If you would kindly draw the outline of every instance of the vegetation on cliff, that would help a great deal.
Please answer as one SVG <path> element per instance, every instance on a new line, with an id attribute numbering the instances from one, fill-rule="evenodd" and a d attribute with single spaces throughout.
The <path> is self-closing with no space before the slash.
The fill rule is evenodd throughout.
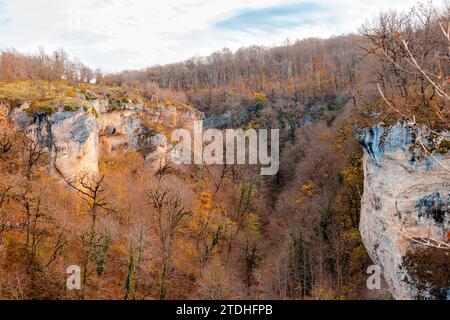
<path id="1" fill-rule="evenodd" d="M 89 110 L 98 117 L 100 112 L 88 104 L 99 99 L 108 99 L 108 112 L 119 112 L 138 103 L 148 108 L 158 107 L 161 114 L 173 107 L 191 112 L 193 106 L 224 128 L 279 128 L 281 147 L 280 171 L 274 177 L 260 177 L 258 168 L 248 165 L 160 165 L 157 169 L 134 149 L 122 148 L 100 154 L 100 176 L 81 175 L 77 181 L 63 181 L 48 172 L 48 151 L 24 133 L 13 129 L 6 116 L 0 119 L 0 297 L 10 299 L 50 298 L 55 299 L 176 299 L 189 298 L 348 299 L 387 297 L 386 292 L 374 293 L 366 289 L 367 267 L 372 264 L 361 241 L 358 229 L 363 180 L 362 153 L 354 134 L 355 126 L 364 127 L 383 121 L 388 127 L 403 118 L 438 130 L 448 129 L 448 56 L 446 39 L 438 24 L 448 18 L 448 11 L 420 25 L 409 15 L 382 14 L 376 24 L 362 28 L 362 34 L 323 39 L 308 39 L 271 48 L 257 47 L 242 48 L 235 53 L 225 49 L 205 58 L 193 59 L 177 64 L 107 75 L 74 64 L 61 52 L 28 56 L 11 51 L 1 52 L 0 60 L 0 106 L 10 111 L 29 101 L 31 114 Z M 82 291 L 65 291 L 66 269 L 70 265 L 81 266 Z M 148 121 L 149 132 L 166 132 L 165 124 Z M 415 271 L 416 265 L 405 260 L 412 276 L 421 281 L 422 269 Z M 448 143 L 443 139 L 436 152 L 448 152 Z M 429 12 L 420 6 L 413 12 L 421 17 Z M 416 67 L 410 56 L 422 58 Z"/>

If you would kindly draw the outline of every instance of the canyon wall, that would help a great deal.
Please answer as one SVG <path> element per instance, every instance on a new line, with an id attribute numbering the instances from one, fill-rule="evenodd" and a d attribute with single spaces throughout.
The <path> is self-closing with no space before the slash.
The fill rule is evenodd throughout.
<path id="1" fill-rule="evenodd" d="M 169 149 L 165 132 L 159 132 L 155 129 L 159 126 L 165 129 L 177 126 L 187 126 L 202 116 L 194 111 L 180 110 L 173 106 L 166 106 L 162 104 L 152 109 L 145 108 L 141 102 L 123 104 L 120 108 L 112 108 L 109 99 L 98 99 L 94 101 L 86 101 L 82 108 L 58 108 L 53 112 L 29 112 L 30 104 L 26 102 L 10 112 L 9 119 L 17 130 L 24 130 L 28 136 L 38 143 L 40 148 L 44 148 L 49 152 L 51 161 L 50 168 L 68 179 L 75 179 L 81 175 L 97 175 L 99 171 L 98 161 L 100 152 L 110 153 L 120 148 L 124 149 L 131 148 L 141 151 L 146 159 L 159 166 L 167 157 Z"/>
<path id="2" fill-rule="evenodd" d="M 399 123 L 390 127 L 384 127 L 380 124 L 358 133 L 364 152 L 364 191 L 361 206 L 360 230 L 363 242 L 372 260 L 380 267 L 394 299 L 414 299 L 417 293 L 416 289 L 405 282 L 406 273 L 401 267 L 403 257 L 408 250 L 418 246 L 434 246 L 444 249 L 450 247 L 450 216 L 449 212 L 450 198 L 450 154 L 447 149 L 450 136 L 448 132 L 436 134 L 426 129 L 404 123 Z M 425 147 L 430 153 L 424 151 Z"/>

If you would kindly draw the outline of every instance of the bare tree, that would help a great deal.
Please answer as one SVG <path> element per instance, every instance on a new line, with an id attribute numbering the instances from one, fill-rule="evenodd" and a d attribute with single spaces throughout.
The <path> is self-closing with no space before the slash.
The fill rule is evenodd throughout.
<path id="1" fill-rule="evenodd" d="M 147 199 L 154 210 L 152 214 L 155 223 L 160 244 L 161 256 L 161 269 L 160 282 L 159 297 L 162 301 L 166 298 L 167 290 L 167 283 L 173 269 L 172 260 L 174 249 L 174 242 L 181 222 L 183 218 L 190 214 L 183 204 L 180 195 L 166 188 L 162 189 L 157 188 L 148 191 L 146 195 Z"/>
<path id="2" fill-rule="evenodd" d="M 25 154 L 25 174 L 28 180 L 31 180 L 32 178 L 35 167 L 40 163 L 46 153 L 45 149 L 41 147 L 40 143 L 26 136 L 24 136 L 22 140 L 24 150 Z"/>
<path id="3" fill-rule="evenodd" d="M 11 198 L 19 204 L 25 216 L 24 221 L 19 225 L 23 227 L 25 234 L 24 246 L 26 249 L 28 263 L 27 268 L 33 267 L 40 271 L 43 267 L 47 268 L 58 258 L 67 242 L 64 228 L 59 226 L 57 220 L 49 214 L 49 211 L 41 190 L 35 190 L 35 185 L 26 182 L 11 194 Z M 56 235 L 56 239 L 52 248 L 48 261 L 44 262 L 39 258 L 39 250 L 46 240 Z"/>
<path id="4" fill-rule="evenodd" d="M 450 20 L 449 7 L 439 10 L 429 5 L 418 5 L 407 13 L 398 13 L 394 12 L 382 13 L 373 23 L 364 25 L 361 31 L 370 44 L 365 49 L 369 54 L 377 57 L 378 65 L 377 87 L 380 94 L 388 107 L 404 118 L 409 119 L 413 124 L 417 118 L 424 118 L 428 109 L 434 110 L 435 117 L 448 128 L 449 115 L 448 104 L 450 97 L 448 86 L 450 58 Z M 428 123 L 433 119 L 426 116 Z"/>

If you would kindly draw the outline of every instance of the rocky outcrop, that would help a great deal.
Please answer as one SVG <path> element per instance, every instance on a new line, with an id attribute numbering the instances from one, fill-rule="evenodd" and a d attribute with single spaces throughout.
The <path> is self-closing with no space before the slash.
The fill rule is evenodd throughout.
<path id="1" fill-rule="evenodd" d="M 168 147 L 167 141 L 163 133 L 158 133 L 148 126 L 148 121 L 167 122 L 171 118 L 171 122 L 165 124 L 170 127 L 175 116 L 180 117 L 185 121 L 192 121 L 196 119 L 196 114 L 185 112 L 178 116 L 177 109 L 164 106 L 151 110 L 144 108 L 143 103 L 132 103 L 122 104 L 119 108 L 111 107 L 111 102 L 107 99 L 97 99 L 93 101 L 85 101 L 84 107 L 72 108 L 54 108 L 53 112 L 44 111 L 40 112 L 30 112 L 30 103 L 24 103 L 19 107 L 12 110 L 9 116 L 10 120 L 18 130 L 25 130 L 29 137 L 38 142 L 41 148 L 45 148 L 50 153 L 52 162 L 49 168 L 58 170 L 65 178 L 73 179 L 83 174 L 95 175 L 99 173 L 98 161 L 100 152 L 110 153 L 120 148 L 132 148 L 142 151 L 144 157 L 155 164 L 164 162 Z"/>
<path id="2" fill-rule="evenodd" d="M 425 128 L 420 128 L 403 123 L 387 128 L 380 125 L 374 126 L 358 133 L 360 142 L 364 149 L 364 191 L 361 208 L 360 230 L 363 242 L 373 261 L 380 266 L 394 299 L 412 299 L 417 295 L 416 290 L 405 282 L 406 273 L 401 267 L 403 257 L 407 251 L 416 246 L 437 246 L 442 248 L 450 246 L 450 216 L 449 212 L 450 198 L 450 154 L 446 148 L 439 148 L 440 144 L 446 146 L 450 138 L 449 133 L 434 134 Z M 424 152 L 424 147 L 431 153 Z"/>

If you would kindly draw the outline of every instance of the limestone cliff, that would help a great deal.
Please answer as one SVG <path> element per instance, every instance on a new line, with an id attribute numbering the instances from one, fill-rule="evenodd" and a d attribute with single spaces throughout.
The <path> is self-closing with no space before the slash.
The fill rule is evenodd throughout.
<path id="1" fill-rule="evenodd" d="M 416 290 L 404 281 L 406 274 L 401 268 L 402 258 L 407 251 L 415 246 L 436 246 L 449 249 L 450 243 L 450 216 L 449 212 L 450 198 L 450 155 L 448 148 L 449 132 L 437 134 L 426 129 L 404 123 L 400 123 L 388 128 L 378 125 L 359 132 L 360 142 L 364 149 L 364 193 L 362 198 L 360 228 L 362 239 L 371 258 L 381 269 L 392 294 L 395 299 L 410 299 L 416 297 Z"/>
<path id="2" fill-rule="evenodd" d="M 137 101 L 121 104 L 120 108 L 110 106 L 114 103 L 108 99 L 85 100 L 82 107 L 54 107 L 51 112 L 46 111 L 30 112 L 30 103 L 25 102 L 10 112 L 9 118 L 17 130 L 25 130 L 27 135 L 39 143 L 40 147 L 45 148 L 50 153 L 52 161 L 50 168 L 58 171 L 65 177 L 71 179 L 84 174 L 96 175 L 99 171 L 98 162 L 100 152 L 110 153 L 119 148 L 132 148 L 142 151 L 144 157 L 156 164 L 164 161 L 168 150 L 167 140 L 164 133 L 159 133 L 149 126 L 149 121 L 154 121 L 154 126 L 161 124 L 166 127 L 174 126 L 173 120 L 176 116 L 191 121 L 195 120 L 198 116 L 195 112 L 181 111 L 172 106 L 160 105 L 152 109 L 145 108 L 142 102 Z"/>

